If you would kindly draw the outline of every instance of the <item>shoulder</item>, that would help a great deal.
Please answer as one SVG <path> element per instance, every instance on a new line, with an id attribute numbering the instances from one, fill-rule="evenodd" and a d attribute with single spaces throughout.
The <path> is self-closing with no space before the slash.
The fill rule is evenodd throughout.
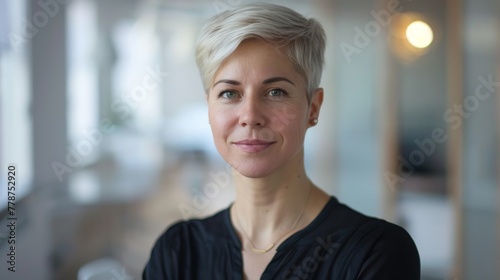
<path id="1" fill-rule="evenodd" d="M 364 248 L 360 251 L 364 252 L 360 261 L 361 268 L 359 274 L 359 279 L 420 279 L 420 259 L 416 245 L 409 233 L 401 226 L 376 218 L 368 217 L 368 218 L 360 231 L 366 234 L 360 243 Z"/>
<path id="2" fill-rule="evenodd" d="M 338 234 L 337 237 L 344 243 L 343 250 L 342 259 L 349 260 L 345 265 L 350 266 L 354 263 L 356 263 L 358 279 L 420 279 L 420 260 L 417 248 L 410 234 L 402 227 L 393 223 L 377 218 L 365 215 L 339 202 L 328 218 L 328 223 L 332 231 Z"/>
<path id="3" fill-rule="evenodd" d="M 205 247 L 218 243 L 213 241 L 218 238 L 224 238 L 224 236 L 216 234 L 225 228 L 225 209 L 216 214 L 207 218 L 201 219 L 195 219 L 177 222 L 168 227 L 160 236 L 156 241 L 151 251 L 150 257 L 143 271 L 143 279 L 178 279 L 180 268 L 188 266 L 193 258 L 203 255 L 203 251 Z"/>
<path id="4" fill-rule="evenodd" d="M 358 232 L 358 234 L 372 240 L 375 244 L 380 243 L 386 243 L 387 246 L 403 243 L 407 245 L 414 245 L 412 238 L 409 234 L 403 227 L 379 218 L 368 216 L 357 211 L 342 203 L 338 202 L 336 206 L 327 219 L 329 224 L 337 230 L 350 230 L 353 232 Z"/>
<path id="5" fill-rule="evenodd" d="M 402 227 L 398 225 L 388 222 L 384 220 L 374 218 L 373 224 L 376 238 L 374 243 L 375 245 L 372 250 L 372 252 L 377 252 L 377 250 L 381 250 L 395 254 L 416 255 L 418 258 L 418 252 L 415 244 L 412 238 L 408 232 Z"/>
<path id="6" fill-rule="evenodd" d="M 203 242 L 214 241 L 210 239 L 220 238 L 227 234 L 226 218 L 228 209 L 225 209 L 209 217 L 198 219 L 192 219 L 184 221 L 179 221 L 171 225 L 167 229 L 158 239 L 155 246 L 159 245 L 170 246 L 175 245 L 172 249 L 180 249 L 181 244 L 186 244 L 186 242 Z"/>
<path id="7" fill-rule="evenodd" d="M 402 227 L 386 221 L 378 219 L 373 219 L 372 229 L 371 244 L 363 261 L 359 279 L 420 279 L 420 257 L 416 246 L 410 234 Z"/>

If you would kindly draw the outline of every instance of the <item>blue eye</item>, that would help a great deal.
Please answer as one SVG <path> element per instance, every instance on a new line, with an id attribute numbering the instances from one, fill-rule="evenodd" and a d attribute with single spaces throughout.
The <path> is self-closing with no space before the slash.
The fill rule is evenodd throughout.
<path id="1" fill-rule="evenodd" d="M 231 99 L 237 97 L 237 96 L 236 92 L 232 91 L 225 90 L 221 92 L 220 91 L 219 97 L 221 97 L 227 99 Z"/>
<path id="2" fill-rule="evenodd" d="M 279 89 L 273 89 L 269 91 L 269 95 L 273 97 L 281 97 L 286 95 L 286 94 L 283 90 Z"/>

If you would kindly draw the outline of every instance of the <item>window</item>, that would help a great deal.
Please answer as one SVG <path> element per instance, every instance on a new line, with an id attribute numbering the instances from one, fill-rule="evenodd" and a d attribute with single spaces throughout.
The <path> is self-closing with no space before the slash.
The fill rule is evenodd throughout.
<path id="1" fill-rule="evenodd" d="M 29 109 L 30 105 L 30 98 L 29 57 L 29 40 L 25 30 L 25 21 L 21 20 L 27 18 L 27 1 L 14 0 L 0 1 L 0 159 L 1 163 L 0 182 L 6 183 L 7 167 L 12 164 L 16 165 L 16 198 L 17 202 L 32 190 L 33 163 L 31 118 Z M 7 206 L 7 191 L 3 188 L 0 192 L 0 211 Z"/>

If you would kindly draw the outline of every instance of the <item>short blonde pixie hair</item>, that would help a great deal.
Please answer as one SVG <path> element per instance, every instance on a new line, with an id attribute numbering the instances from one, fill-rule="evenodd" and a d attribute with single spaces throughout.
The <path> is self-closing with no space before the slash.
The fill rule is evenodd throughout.
<path id="1" fill-rule="evenodd" d="M 224 11 L 212 17 L 202 29 L 195 46 L 195 53 L 196 61 L 206 93 L 208 93 L 216 72 L 224 60 L 234 52 L 241 42 L 248 39 L 255 38 L 261 39 L 277 48 L 289 58 L 306 80 L 307 86 L 307 96 L 309 100 L 311 95 L 319 86 L 324 65 L 325 33 L 319 22 L 312 18 L 307 19 L 298 13 L 286 7 L 267 3 L 255 3 L 246 5 L 233 9 Z"/>

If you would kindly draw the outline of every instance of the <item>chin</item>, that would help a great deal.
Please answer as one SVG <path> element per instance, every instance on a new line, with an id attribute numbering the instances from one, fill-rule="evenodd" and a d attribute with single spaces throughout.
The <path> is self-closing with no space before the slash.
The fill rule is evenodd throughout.
<path id="1" fill-rule="evenodd" d="M 244 161 L 246 162 L 230 163 L 234 170 L 235 170 L 241 175 L 248 178 L 261 178 L 266 177 L 273 173 L 278 167 L 277 166 L 273 166 L 269 164 L 264 163 L 254 162 Z"/>

